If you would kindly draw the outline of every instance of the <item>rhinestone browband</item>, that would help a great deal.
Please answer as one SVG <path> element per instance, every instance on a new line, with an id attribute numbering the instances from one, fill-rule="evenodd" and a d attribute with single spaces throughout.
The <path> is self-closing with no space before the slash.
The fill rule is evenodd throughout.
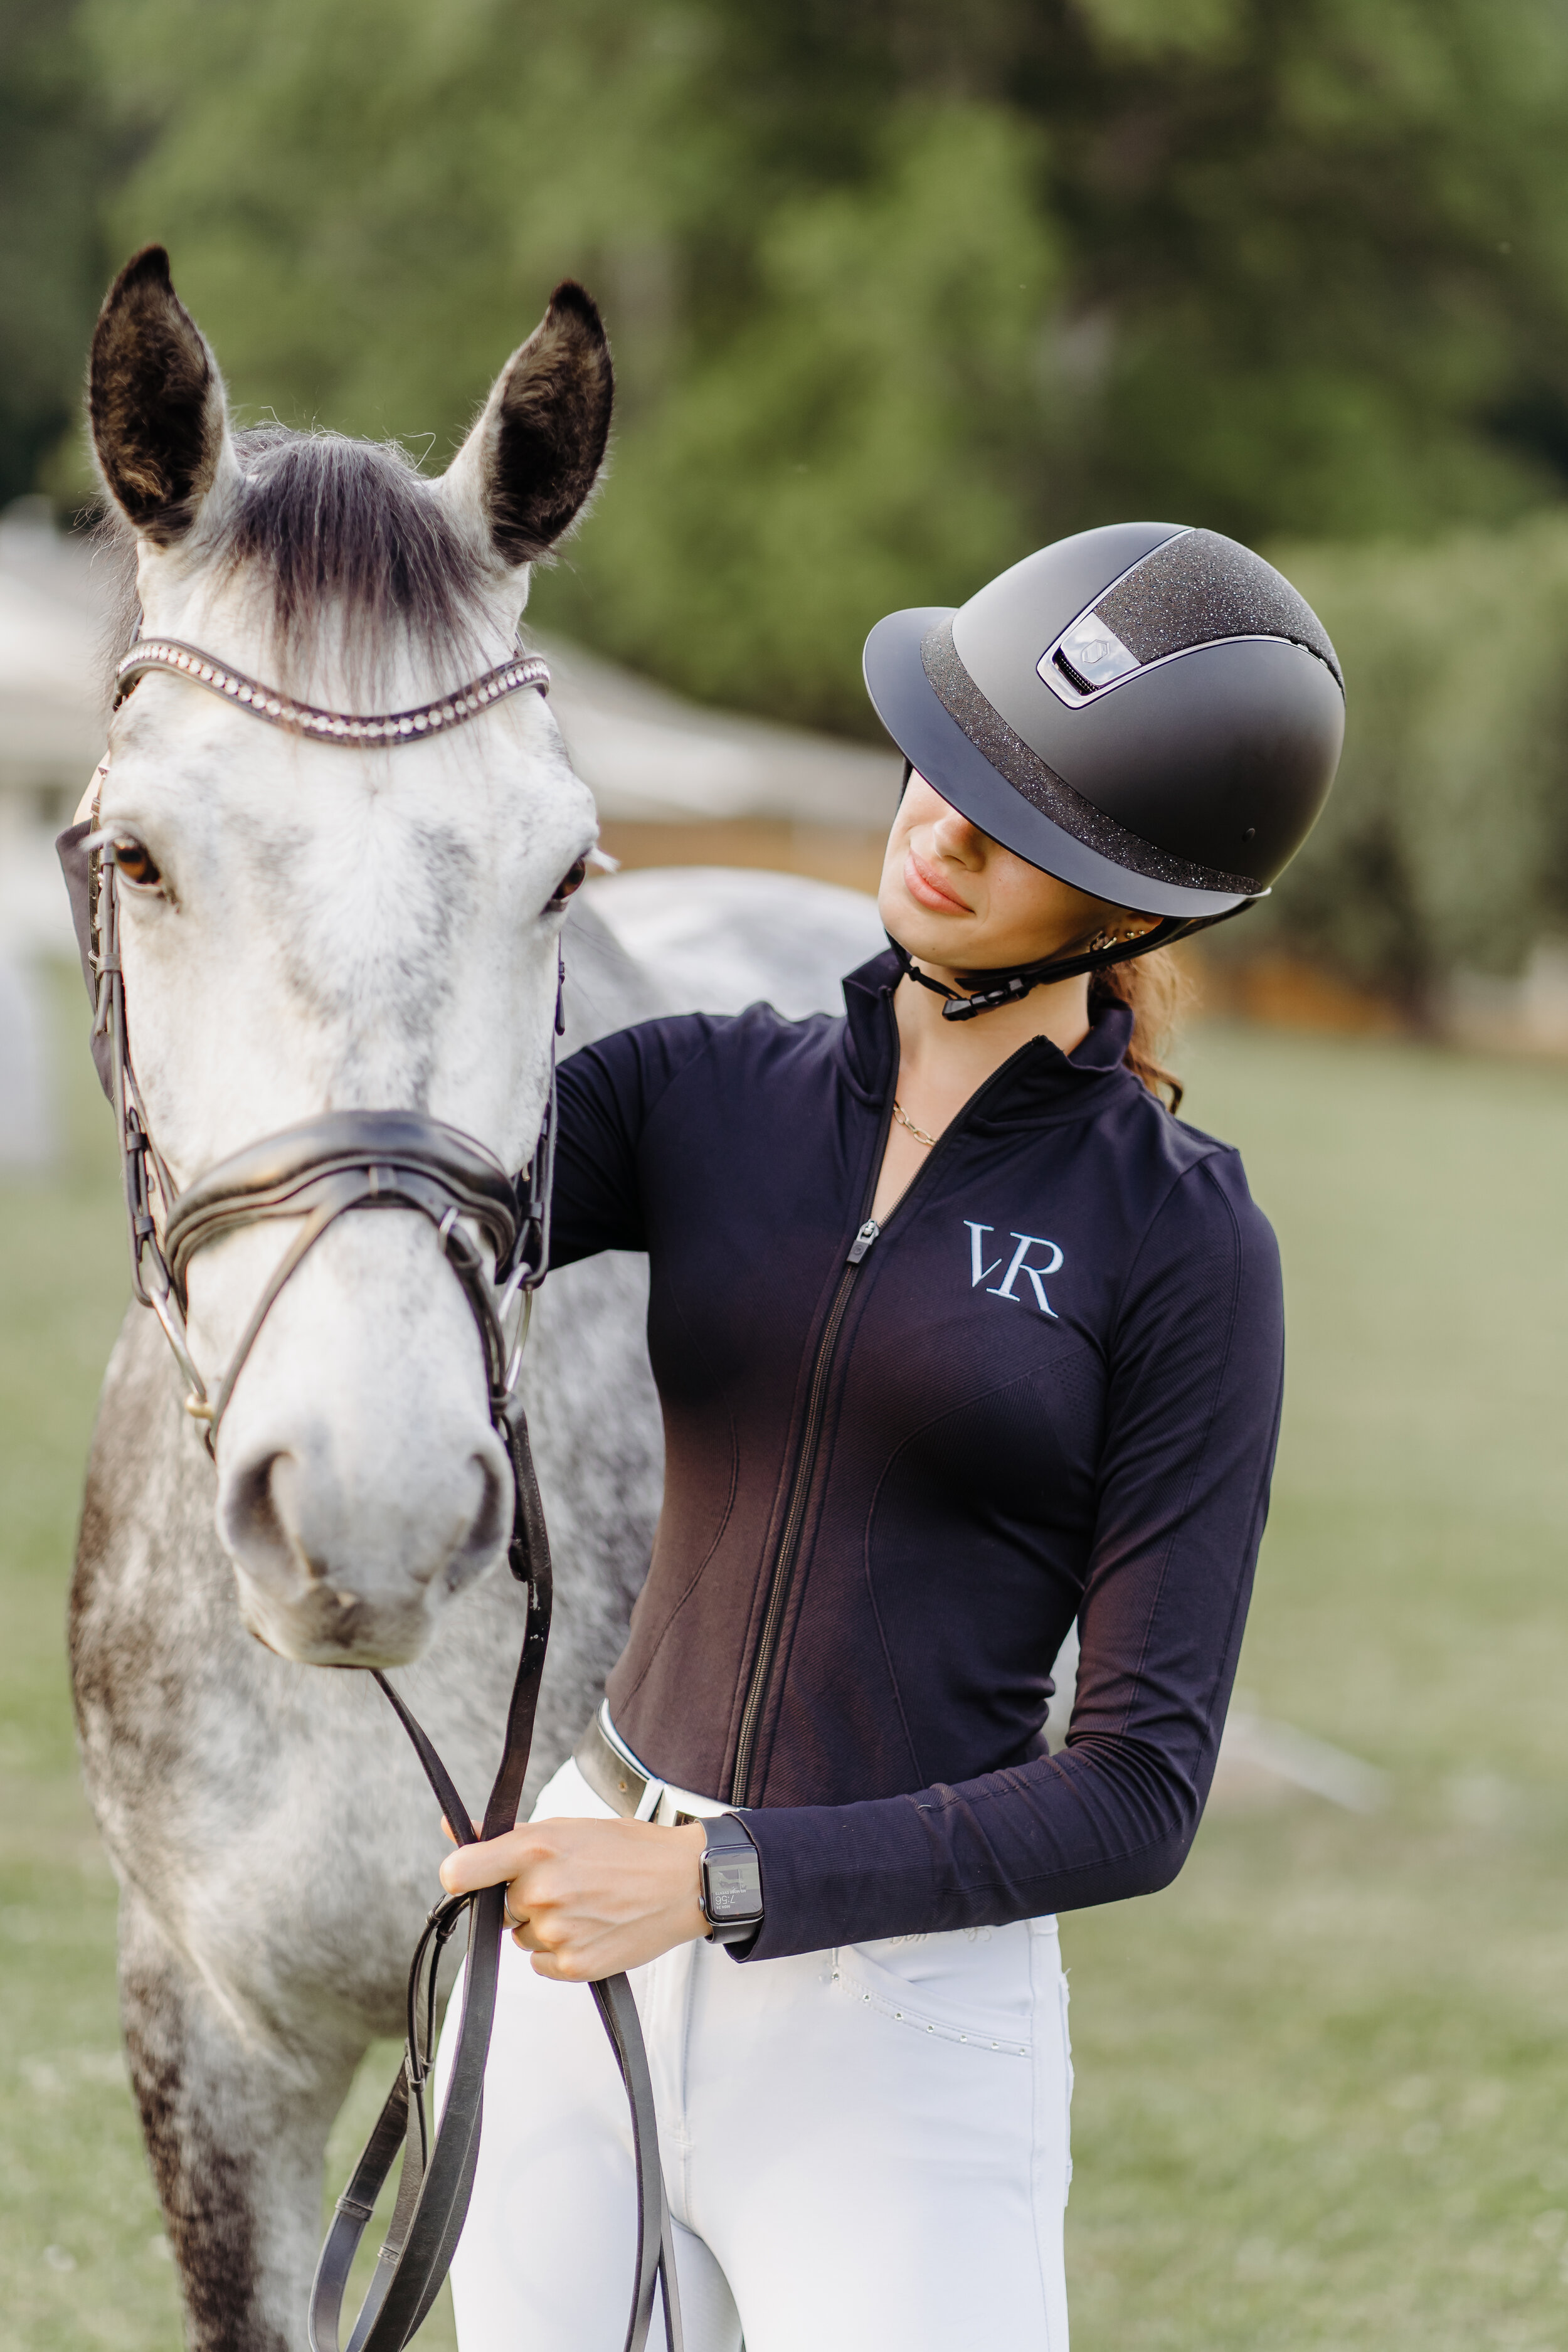
<path id="1" fill-rule="evenodd" d="M 550 680 L 549 666 L 540 657 L 521 656 L 431 703 L 402 712 L 374 716 L 348 715 L 308 706 L 220 664 L 198 648 L 174 640 L 149 640 L 135 643 L 116 666 L 114 708 L 118 709 L 142 674 L 158 668 L 185 677 L 275 725 L 320 740 L 352 745 L 377 744 L 387 747 L 444 731 L 470 719 L 513 693 L 528 688 L 546 694 Z"/>

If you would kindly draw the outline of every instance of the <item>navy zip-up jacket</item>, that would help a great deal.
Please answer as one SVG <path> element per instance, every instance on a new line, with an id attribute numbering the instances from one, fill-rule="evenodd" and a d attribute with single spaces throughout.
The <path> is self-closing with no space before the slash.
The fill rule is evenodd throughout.
<path id="1" fill-rule="evenodd" d="M 1073 1055 L 1039 1038 L 1016 1052 L 948 1129 L 879 1231 L 868 1223 L 898 1066 L 890 955 L 845 982 L 847 1018 L 787 1021 L 769 1008 L 655 1021 L 599 1041 L 563 1065 L 552 1253 L 563 1263 L 611 1247 L 648 1254 L 650 1352 L 666 1423 L 666 1495 L 649 1572 L 607 1693 L 616 1728 L 651 1769 L 676 1783 L 745 1806 L 762 1860 L 766 1919 L 747 1959 L 1060 1911 L 1152 1891 L 1172 1879 L 1190 1847 L 1212 1775 L 1265 1517 L 1283 1378 L 1278 1251 L 1234 1151 L 1174 1119 L 1123 1065 L 1131 1015 L 1109 1005 Z M 1065 1751 L 1044 1752 L 1050 1666 L 1076 1615 L 1082 1640 L 1077 1698 Z"/>

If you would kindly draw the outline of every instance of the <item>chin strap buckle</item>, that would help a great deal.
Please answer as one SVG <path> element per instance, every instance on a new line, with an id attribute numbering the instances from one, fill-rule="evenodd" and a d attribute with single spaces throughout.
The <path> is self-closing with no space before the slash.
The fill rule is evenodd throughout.
<path id="1" fill-rule="evenodd" d="M 964 993 L 946 986 L 921 970 L 909 952 L 889 932 L 887 936 L 904 976 L 943 999 L 942 1018 L 954 1022 L 966 1021 L 1005 1003 L 1020 1000 L 1037 986 L 1097 971 L 1132 960 L 1246 912 L 1257 900 L 1247 899 L 1215 915 L 1188 918 L 1163 917 L 1146 932 L 1014 968 L 956 974 Z"/>

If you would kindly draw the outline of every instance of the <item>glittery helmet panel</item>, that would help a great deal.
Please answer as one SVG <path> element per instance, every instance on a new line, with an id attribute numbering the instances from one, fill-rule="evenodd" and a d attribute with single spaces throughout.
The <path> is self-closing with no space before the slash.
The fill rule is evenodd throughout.
<path id="1" fill-rule="evenodd" d="M 1092 606 L 1093 614 L 1142 665 L 1227 638 L 1275 636 L 1301 645 L 1319 656 L 1342 687 L 1342 674 L 1331 640 L 1309 604 L 1275 568 L 1237 541 L 1213 531 L 1192 530 L 1177 533 L 1135 564 Z"/>

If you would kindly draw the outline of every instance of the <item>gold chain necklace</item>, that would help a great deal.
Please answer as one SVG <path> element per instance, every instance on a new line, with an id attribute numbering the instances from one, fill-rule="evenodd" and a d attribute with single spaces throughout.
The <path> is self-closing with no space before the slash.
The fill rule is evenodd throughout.
<path id="1" fill-rule="evenodd" d="M 895 1118 L 903 1127 L 923 1146 L 933 1149 L 938 1139 L 919 1129 L 910 1118 L 900 1103 L 895 1097 L 893 1110 Z"/>

